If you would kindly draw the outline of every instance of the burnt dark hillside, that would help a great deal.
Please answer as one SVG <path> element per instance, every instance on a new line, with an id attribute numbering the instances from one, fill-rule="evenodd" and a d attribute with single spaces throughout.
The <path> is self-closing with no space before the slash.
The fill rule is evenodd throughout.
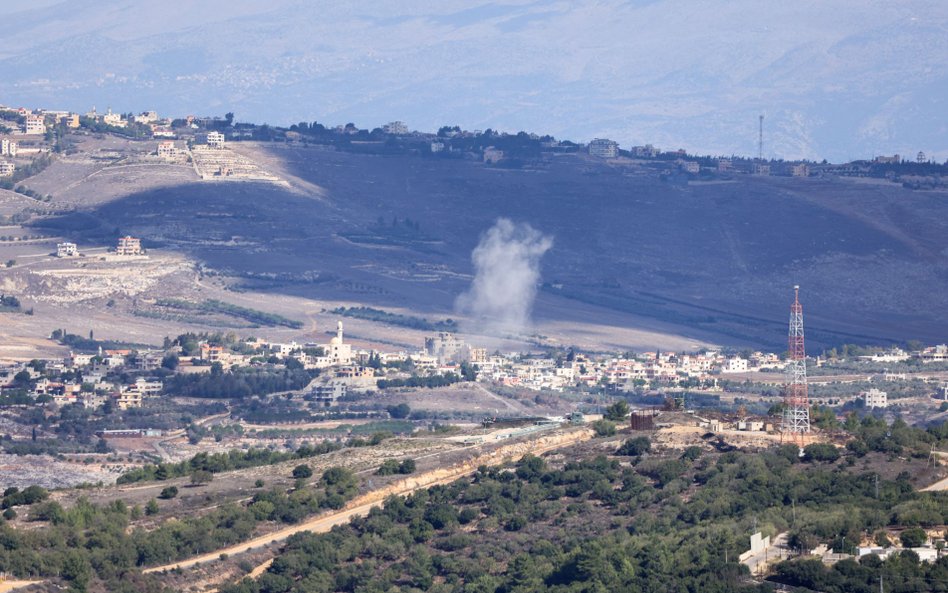
<path id="1" fill-rule="evenodd" d="M 780 345 L 792 284 L 802 284 L 811 342 L 822 343 L 944 339 L 948 324 L 941 314 L 948 302 L 948 194 L 910 191 L 895 185 L 844 180 L 741 177 L 707 182 L 670 182 L 646 169 L 603 164 L 568 155 L 534 169 L 505 169 L 465 160 L 410 156 L 371 156 L 282 147 L 274 149 L 291 173 L 326 190 L 320 199 L 261 184 L 195 184 L 134 195 L 102 206 L 96 211 L 51 223 L 61 228 L 80 223 L 87 234 L 91 220 L 99 220 L 101 240 L 109 242 L 117 230 L 140 235 L 148 242 L 190 252 L 212 268 L 239 275 L 249 285 L 298 294 L 418 308 L 422 312 L 448 312 L 471 272 L 470 253 L 481 235 L 499 216 L 527 222 L 556 240 L 543 262 L 544 293 L 568 297 L 576 303 L 600 305 L 718 334 L 725 340 Z"/>

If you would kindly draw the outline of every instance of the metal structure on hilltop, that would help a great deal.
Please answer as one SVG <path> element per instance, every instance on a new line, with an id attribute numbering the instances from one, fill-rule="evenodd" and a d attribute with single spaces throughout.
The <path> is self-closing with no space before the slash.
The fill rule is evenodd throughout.
<path id="1" fill-rule="evenodd" d="M 758 161 L 761 162 L 763 161 L 763 148 L 762 150 L 763 142 L 763 126 L 764 116 L 762 113 L 759 117 L 759 136 L 758 157 Z"/>
<path id="2" fill-rule="evenodd" d="M 802 444 L 804 434 L 810 432 L 809 402 L 805 358 L 803 314 L 802 306 L 799 301 L 799 286 L 794 286 L 795 298 L 790 310 L 788 341 L 788 360 L 785 372 L 784 412 L 782 426 L 782 432 L 785 437 L 789 437 Z"/>

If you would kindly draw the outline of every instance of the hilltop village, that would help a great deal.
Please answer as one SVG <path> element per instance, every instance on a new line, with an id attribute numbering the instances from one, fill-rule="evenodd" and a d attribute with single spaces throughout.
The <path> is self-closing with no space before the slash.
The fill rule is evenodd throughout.
<path id="1" fill-rule="evenodd" d="M 585 144 L 524 132 L 514 134 L 487 129 L 468 131 L 456 126 L 444 126 L 435 133 L 414 131 L 398 120 L 373 129 L 361 129 L 352 123 L 330 126 L 315 122 L 301 122 L 285 128 L 236 122 L 230 113 L 225 117 L 161 117 L 154 111 L 131 113 L 98 112 L 95 108 L 84 114 L 39 108 L 15 108 L 0 106 L 0 181 L 16 184 L 47 164 L 42 160 L 50 153 L 69 153 L 68 133 L 112 134 L 133 139 L 158 141 L 152 156 L 165 161 L 191 164 L 201 179 L 211 180 L 224 178 L 279 182 L 279 177 L 246 158 L 227 149 L 226 142 L 259 141 L 304 145 L 367 154 L 415 154 L 439 158 L 477 159 L 487 165 L 508 168 L 534 167 L 562 155 L 585 154 L 595 159 L 651 162 L 663 176 L 686 179 L 712 179 L 738 174 L 803 177 L 824 175 L 885 178 L 918 190 L 943 186 L 946 163 L 937 163 L 920 151 L 912 157 L 879 155 L 870 160 L 838 164 L 823 162 L 771 160 L 733 156 L 696 156 L 682 149 L 662 150 L 650 144 L 622 148 L 618 142 L 598 137 Z"/>

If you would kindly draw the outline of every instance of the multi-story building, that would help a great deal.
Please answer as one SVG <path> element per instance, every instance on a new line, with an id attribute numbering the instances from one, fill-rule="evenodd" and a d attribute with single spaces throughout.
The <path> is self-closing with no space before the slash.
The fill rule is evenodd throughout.
<path id="1" fill-rule="evenodd" d="M 310 394 L 311 399 L 317 406 L 328 407 L 332 406 L 338 399 L 344 397 L 348 392 L 348 384 L 343 381 L 330 381 L 330 382 L 316 386 Z"/>
<path id="2" fill-rule="evenodd" d="M 3 138 L 0 142 L 0 155 L 12 157 L 16 158 L 18 151 L 18 145 L 16 141 L 7 138 Z"/>
<path id="3" fill-rule="evenodd" d="M 13 162 L 0 160 L 0 177 L 5 177 L 14 175 L 15 170 L 15 165 Z"/>
<path id="4" fill-rule="evenodd" d="M 75 113 L 70 113 L 65 115 L 60 118 L 60 122 L 67 127 L 74 129 L 80 127 L 80 123 L 79 114 Z"/>
<path id="5" fill-rule="evenodd" d="M 157 150 L 157 156 L 164 158 L 175 158 L 177 154 L 177 150 L 173 141 L 162 141 L 158 143 Z"/>
<path id="6" fill-rule="evenodd" d="M 66 257 L 74 257 L 79 255 L 77 246 L 75 243 L 67 242 L 62 243 L 57 243 L 57 257 L 63 258 Z"/>
<path id="7" fill-rule="evenodd" d="M 223 362 L 224 354 L 224 349 L 222 346 L 203 343 L 200 346 L 200 360 L 212 363 Z"/>
<path id="8" fill-rule="evenodd" d="M 207 133 L 207 145 L 211 147 L 218 148 L 224 148 L 225 142 L 225 138 L 223 133 L 214 131 Z"/>
<path id="9" fill-rule="evenodd" d="M 596 138 L 589 142 L 588 149 L 590 155 L 601 158 L 614 158 L 618 156 L 619 147 L 617 143 L 608 139 L 602 139 Z"/>
<path id="10" fill-rule="evenodd" d="M 46 133 L 45 119 L 43 115 L 35 114 L 26 114 L 25 133 L 29 135 L 42 135 Z"/>
<path id="11" fill-rule="evenodd" d="M 141 255 L 142 251 L 140 239 L 129 236 L 126 236 L 119 238 L 116 249 L 116 254 L 121 255 L 126 255 L 130 256 L 135 255 Z"/>
<path id="12" fill-rule="evenodd" d="M 458 339 L 455 335 L 449 332 L 439 332 L 438 336 L 434 337 L 425 338 L 425 350 L 427 354 L 436 358 L 442 363 L 448 361 L 454 361 L 458 359 L 461 352 L 465 345 L 463 341 Z"/>
<path id="13" fill-rule="evenodd" d="M 734 357 L 726 360 L 721 369 L 722 373 L 741 373 L 748 372 L 748 361 L 740 357 Z"/>
<path id="14" fill-rule="evenodd" d="M 805 163 L 799 163 L 791 166 L 791 176 L 796 177 L 809 177 L 809 166 Z"/>
<path id="15" fill-rule="evenodd" d="M 887 392 L 882 391 L 874 388 L 872 388 L 862 394 L 866 408 L 887 408 Z"/>
<path id="16" fill-rule="evenodd" d="M 700 169 L 699 163 L 695 161 L 680 160 L 679 163 L 680 168 L 686 173 L 695 174 L 699 173 Z"/>

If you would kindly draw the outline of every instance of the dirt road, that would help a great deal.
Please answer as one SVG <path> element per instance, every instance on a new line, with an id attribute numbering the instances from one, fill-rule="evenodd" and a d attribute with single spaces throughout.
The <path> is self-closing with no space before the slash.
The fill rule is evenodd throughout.
<path id="1" fill-rule="evenodd" d="M 506 445 L 474 457 L 457 465 L 432 471 L 399 481 L 384 488 L 367 493 L 354 499 L 342 510 L 318 516 L 303 523 L 285 528 L 235 545 L 179 562 L 147 569 L 142 572 L 152 573 L 189 567 L 219 559 L 222 554 L 231 556 L 282 541 L 297 533 L 308 531 L 316 533 L 328 532 L 332 527 L 348 522 L 351 518 L 366 515 L 372 508 L 380 505 L 390 495 L 408 495 L 417 490 L 451 482 L 474 472 L 482 465 L 497 465 L 518 459 L 527 454 L 538 455 L 592 438 L 594 434 L 591 429 L 583 427 L 568 429 L 529 440 Z"/>

